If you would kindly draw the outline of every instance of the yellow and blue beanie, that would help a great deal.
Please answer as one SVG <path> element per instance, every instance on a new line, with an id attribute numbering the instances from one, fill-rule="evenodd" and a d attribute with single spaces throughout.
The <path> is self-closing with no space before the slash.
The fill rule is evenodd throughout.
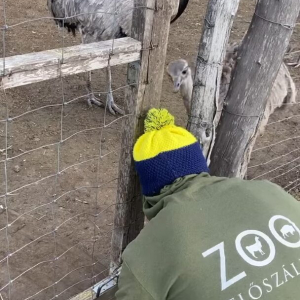
<path id="1" fill-rule="evenodd" d="M 177 178 L 192 174 L 199 174 L 203 172 L 209 172 L 206 161 L 203 154 L 199 143 L 195 137 L 189 132 L 183 128 L 179 127 L 174 124 L 174 117 L 165 109 L 150 109 L 145 120 L 145 132 L 137 141 L 133 150 L 133 157 L 135 162 L 135 166 L 141 182 L 143 194 L 146 196 L 152 196 L 157 195 L 164 186 L 172 184 Z"/>

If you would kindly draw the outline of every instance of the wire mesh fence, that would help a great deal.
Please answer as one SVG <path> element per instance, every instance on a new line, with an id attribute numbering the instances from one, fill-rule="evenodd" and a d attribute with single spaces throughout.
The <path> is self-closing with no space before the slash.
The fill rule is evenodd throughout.
<path id="1" fill-rule="evenodd" d="M 265 128 L 263 135 L 258 137 L 251 155 L 251 160 L 248 167 L 247 174 L 247 179 L 251 180 L 258 179 L 269 180 L 279 185 L 294 196 L 299 200 L 300 184 L 299 168 L 300 166 L 300 138 L 299 134 L 300 114 L 299 89 L 300 84 L 299 67 L 297 63 L 300 56 L 299 49 L 300 45 L 299 41 L 300 37 L 300 26 L 299 22 L 294 29 L 289 48 L 284 58 L 284 62 L 288 68 L 297 90 L 296 103 L 285 103 L 270 116 L 268 123 Z M 238 13 L 235 19 L 230 38 L 231 42 L 235 42 L 240 43 L 248 28 L 255 9 L 256 1 L 241 1 Z M 285 82 L 282 82 L 282 89 L 286 89 Z M 290 87 L 288 97 L 291 95 Z"/>
<path id="2" fill-rule="evenodd" d="M 85 102 L 90 93 L 85 90 L 86 78 L 80 74 L 51 80 L 9 90 L 0 89 L 0 280 L 0 299 L 68 299 L 106 277 L 109 272 L 111 249 L 111 234 L 117 228 L 113 225 L 116 202 L 119 158 L 122 151 L 120 144 L 123 120 L 131 115 L 112 116 L 106 108 L 88 107 Z M 298 104 L 277 112 L 272 116 L 264 136 L 257 140 L 248 172 L 248 178 L 269 179 L 296 194 L 300 183 L 298 175 L 300 145 L 297 130 L 299 123 L 300 108 Z M 74 39 L 64 31 L 56 29 L 43 1 L 13 2 L 2 0 L 0 4 L 1 14 L 0 22 L 2 43 L 0 50 L 3 57 L 56 48 L 61 48 L 61 62 L 64 58 L 64 48 L 80 43 L 80 34 Z M 197 48 L 195 36 L 200 34 L 198 6 L 205 12 L 205 2 L 192 1 L 189 11 L 190 26 L 179 20 L 177 27 L 182 36 L 173 32 L 174 52 L 177 56 L 190 55 L 191 49 L 186 47 L 187 43 L 194 43 L 195 54 Z M 105 71 L 94 72 L 92 86 L 95 96 L 105 99 L 108 93 L 112 92 L 116 102 L 125 109 L 128 104 L 124 100 L 124 91 L 128 88 L 125 66 L 112 67 L 112 91 L 108 90 Z M 249 25 L 243 19 L 250 5 L 247 0 L 237 18 L 233 30 L 233 39 L 239 42 L 244 34 L 240 29 Z M 174 97 L 171 92 L 169 99 L 164 102 L 177 116 L 186 118 L 181 106 L 174 103 Z M 121 13 L 114 4 L 110 12 L 100 11 L 99 15 L 108 14 L 113 21 Z M 73 14 L 58 19 L 63 22 L 79 15 Z M 93 10 L 84 15 L 96 15 Z M 5 68 L 5 58 L 0 70 Z M 150 9 L 141 5 L 140 10 Z M 132 8 L 123 15 L 132 13 Z M 114 52 L 114 41 L 110 52 Z M 299 36 L 299 27 L 295 31 Z M 246 16 L 251 17 L 248 10 Z"/>
<path id="3" fill-rule="evenodd" d="M 299 116 L 300 108 L 299 101 L 274 113 L 266 127 L 266 136 L 259 137 L 252 153 L 252 158 L 248 170 L 248 179 L 266 179 L 279 185 L 299 199 L 299 190 L 300 182 L 299 169 L 300 165 L 299 161 L 300 157 L 300 138 L 299 134 L 300 114 Z"/>
<path id="4" fill-rule="evenodd" d="M 67 13 L 66 1 L 61 1 L 62 17 L 55 18 L 63 28 L 69 20 L 76 18 L 103 18 L 109 23 L 104 28 L 110 32 L 106 38 L 111 40 L 111 48 L 106 70 L 93 73 L 92 89 L 84 90 L 86 76 L 78 75 L 67 77 L 60 74 L 59 78 L 9 90 L 0 89 L 0 271 L 0 299 L 69 299 L 74 295 L 98 282 L 109 274 L 111 257 L 111 237 L 114 230 L 119 229 L 114 226 L 114 215 L 118 182 L 118 169 L 121 150 L 120 141 L 123 120 L 131 115 L 112 115 L 105 99 L 109 95 L 125 109 L 127 104 L 124 100 L 124 93 L 127 87 L 126 66 L 111 67 L 110 58 L 114 56 L 117 18 L 127 18 L 131 21 L 133 9 L 146 10 L 146 6 L 138 5 L 129 7 L 122 11 L 115 0 L 109 2 L 109 10 L 93 10 L 93 7 L 87 8 L 81 13 L 77 11 L 72 14 Z M 7 57 L 57 47 L 61 52 L 60 64 L 64 63 L 66 46 L 81 43 L 79 38 L 72 40 L 66 31 L 55 28 L 53 20 L 41 6 L 42 2 L 17 4 L 2 0 L 1 7 L 1 55 L 3 59 L 0 67 L 1 73 L 5 72 Z M 84 102 L 90 95 L 101 98 L 107 104 L 100 108 L 94 105 L 90 108 Z"/>
<path id="5" fill-rule="evenodd" d="M 298 200 L 300 200 L 299 191 L 300 193 L 300 178 L 299 174 L 300 160 L 300 138 L 299 134 L 300 116 L 299 87 L 300 81 L 298 65 L 299 54 L 299 45 L 300 29 L 299 24 L 296 24 L 290 44 L 290 48 L 284 58 L 284 62 L 288 67 L 296 87 L 297 92 L 296 103 L 284 103 L 282 107 L 278 109 L 271 115 L 264 134 L 257 139 L 255 146 L 252 152 L 251 159 L 247 173 L 248 179 L 259 179 L 268 180 L 279 185 L 294 196 Z"/>

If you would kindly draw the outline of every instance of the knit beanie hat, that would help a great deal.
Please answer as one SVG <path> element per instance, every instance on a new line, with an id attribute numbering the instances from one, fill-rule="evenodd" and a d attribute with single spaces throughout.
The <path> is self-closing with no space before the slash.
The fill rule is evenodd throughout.
<path id="1" fill-rule="evenodd" d="M 146 196 L 152 196 L 157 195 L 164 186 L 172 184 L 177 178 L 192 174 L 199 174 L 205 172 L 209 172 L 206 161 L 203 154 L 199 143 L 195 137 L 189 132 L 183 128 L 179 127 L 174 124 L 174 117 L 165 109 L 150 109 L 145 120 L 145 132 L 137 141 L 133 150 L 133 157 L 135 162 L 135 166 L 141 182 L 143 194 Z"/>

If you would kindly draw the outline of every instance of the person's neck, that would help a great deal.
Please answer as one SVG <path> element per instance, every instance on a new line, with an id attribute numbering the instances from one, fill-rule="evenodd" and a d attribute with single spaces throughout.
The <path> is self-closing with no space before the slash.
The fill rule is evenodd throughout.
<path id="1" fill-rule="evenodd" d="M 200 173 L 202 174 L 193 174 L 178 178 L 170 185 L 165 186 L 160 192 L 160 194 L 152 197 L 146 196 L 143 197 L 143 209 L 144 213 L 148 220 L 150 220 L 156 216 L 165 206 L 166 204 L 164 200 L 169 196 L 170 196 L 181 191 L 187 187 L 191 181 L 192 181 L 197 177 L 199 176 L 204 177 L 209 177 L 209 174 L 205 173 Z"/>

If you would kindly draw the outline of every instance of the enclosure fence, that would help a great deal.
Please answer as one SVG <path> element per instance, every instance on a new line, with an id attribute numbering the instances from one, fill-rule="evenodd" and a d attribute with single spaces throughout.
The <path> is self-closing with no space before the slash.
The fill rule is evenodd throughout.
<path id="1" fill-rule="evenodd" d="M 9 57 L 8 53 L 13 41 L 14 32 L 23 26 L 32 31 L 31 25 L 51 21 L 51 17 L 34 17 L 14 23 L 9 18 L 7 1 L 2 0 L 2 44 L 0 106 L 0 165 L 1 169 L 0 202 L 0 299 L 28 300 L 33 299 L 68 299 L 114 273 L 120 264 L 120 254 L 126 245 L 140 229 L 143 224 L 142 215 L 135 203 L 140 201 L 139 192 L 136 188 L 132 168 L 131 148 L 135 136 L 139 134 L 140 119 L 151 103 L 147 103 L 147 94 L 159 95 L 165 55 L 169 27 L 163 25 L 170 22 L 172 1 L 135 0 L 134 7 L 124 12 L 120 11 L 115 0 L 111 11 L 93 11 L 85 14 L 110 15 L 114 20 L 110 26 L 115 26 L 117 16 L 124 18 L 133 15 L 132 38 L 113 39 L 103 42 L 68 47 L 67 33 L 61 30 L 60 49 L 50 50 Z M 102 68 L 106 69 L 108 84 L 103 88 L 94 90 L 94 94 L 102 96 L 113 95 L 118 102 L 123 99 L 124 115 L 110 116 L 108 107 L 88 109 L 77 104 L 88 96 L 89 92 L 75 97 L 69 90 L 80 77 L 66 77 Z M 145 76 L 156 63 L 160 64 L 155 78 L 146 83 Z M 114 76 L 114 66 L 130 63 L 127 73 L 120 67 Z M 21 98 L 31 92 L 35 94 L 28 104 Z M 64 27 L 66 20 L 79 16 L 74 14 L 59 19 Z M 35 99 L 43 90 L 47 90 L 44 99 Z M 90 299 L 94 298 L 96 291 L 90 288 Z M 157 55 L 161 58 L 154 61 L 152 57 Z M 120 73 L 124 75 L 122 84 Z M 135 211 L 140 218 L 134 217 Z"/>
<path id="2" fill-rule="evenodd" d="M 299 199 L 299 194 L 300 178 L 299 173 L 300 161 L 300 145 L 299 141 L 300 137 L 298 127 L 299 129 L 300 107 L 299 102 L 292 104 L 285 104 L 289 108 L 284 108 L 271 117 L 272 120 L 266 125 L 266 138 L 263 136 L 257 140 L 256 146 L 252 152 L 252 157 L 251 162 L 248 168 L 248 178 L 253 180 L 258 179 L 266 179 L 279 185 L 288 192 L 294 195 Z M 286 116 L 281 119 L 276 119 L 280 113 Z M 271 130 L 276 134 L 268 134 Z"/>
<path id="3" fill-rule="evenodd" d="M 300 114 L 299 91 L 296 95 L 296 103 L 284 102 L 281 108 L 275 110 L 268 120 L 263 136 L 257 138 L 251 154 L 251 160 L 247 168 L 246 178 L 250 180 L 265 179 L 274 182 L 299 199 L 300 181 L 299 173 L 300 161 L 300 137 L 299 132 Z M 250 139 L 242 145 L 235 144 L 237 141 L 241 142 L 244 136 L 249 134 L 249 127 L 240 128 L 239 117 L 244 118 L 249 117 L 247 125 L 254 123 L 262 116 L 262 111 L 249 114 L 250 105 L 237 113 L 238 107 L 232 106 L 228 112 L 228 104 L 237 99 L 242 102 L 254 91 L 248 86 L 255 86 L 258 76 L 251 78 L 245 69 L 242 73 L 249 77 L 247 84 L 242 83 L 233 87 L 237 91 L 241 86 L 241 90 L 248 85 L 247 93 L 241 96 L 235 93 L 235 99 L 227 97 L 225 107 L 217 107 L 217 125 L 222 112 L 221 126 L 216 129 L 221 141 L 217 148 L 219 152 L 214 152 L 216 144 L 214 149 L 207 150 L 208 155 L 211 159 L 211 151 L 215 157 L 211 169 L 214 174 L 229 176 L 241 176 L 233 162 L 236 158 L 237 154 L 236 150 L 240 150 L 239 155 L 248 157 L 247 149 Z M 214 131 L 210 118 L 215 115 L 210 112 L 215 110 L 215 85 L 216 77 L 212 71 L 208 72 L 210 66 L 208 60 L 202 58 L 203 52 L 206 59 L 216 49 L 219 43 L 212 46 L 212 42 L 219 39 L 214 38 L 226 26 L 225 22 L 218 22 L 218 18 L 225 13 L 224 4 L 221 5 L 221 1 L 211 1 L 211 11 L 207 11 L 206 19 L 215 14 L 215 19 L 209 21 L 216 26 L 203 28 L 206 33 L 206 40 L 200 47 L 197 59 L 200 63 L 198 78 L 196 84 L 196 92 L 193 99 L 195 106 L 191 108 L 193 116 L 189 122 L 190 128 L 196 136 L 201 137 L 202 132 L 206 133 L 207 141 L 204 140 L 204 150 L 212 146 L 209 137 L 214 137 Z M 288 50 L 284 58 L 284 62 L 288 67 L 291 76 L 296 86 L 296 91 L 299 90 L 299 65 L 300 53 L 298 40 L 300 31 L 299 23 L 294 26 L 290 26 L 263 18 L 263 21 L 293 31 Z M 242 45 L 249 29 L 252 17 L 257 17 L 257 2 L 247 2 L 243 7 L 249 10 L 246 18 L 242 11 L 237 12 L 230 35 L 230 42 Z M 284 77 L 277 81 L 284 94 L 289 83 L 287 73 Z M 219 132 L 226 119 L 234 121 L 224 131 Z M 241 74 L 233 74 L 237 82 L 242 81 Z M 197 119 L 200 110 L 202 125 Z M 257 50 L 247 48 L 248 54 Z M 286 100 L 292 95 L 290 87 Z M 226 86 L 227 90 L 232 83 L 232 78 Z M 235 139 L 235 135 L 242 136 L 239 140 Z M 233 0 L 230 5 L 239 5 Z M 249 67 L 244 61 L 242 65 Z M 262 100 L 258 96 L 257 103 Z M 261 27 L 251 26 L 256 29 Z M 263 51 L 263 47 L 257 51 Z M 238 60 L 242 60 L 241 54 Z M 252 106 L 256 106 L 253 100 Z M 252 62 L 256 61 L 253 56 Z M 238 106 L 240 103 L 233 102 Z M 204 131 L 208 129 L 208 134 Z M 268 101 L 273 100 L 269 97 Z"/>
<path id="4" fill-rule="evenodd" d="M 134 173 L 131 151 L 134 141 L 142 130 L 142 120 L 148 108 L 159 104 L 171 13 L 175 0 L 136 0 L 134 7 L 126 12 L 118 11 L 117 0 L 113 0 L 113 11 L 90 12 L 81 15 L 108 14 L 115 20 L 120 13 L 124 17 L 133 14 L 133 26 L 131 38 L 114 39 L 92 45 L 69 46 L 70 41 L 63 30 L 58 32 L 61 36 L 59 49 L 10 57 L 9 50 L 13 47 L 14 35 L 22 26 L 27 31 L 33 31 L 33 25 L 54 21 L 49 17 L 35 17 L 13 23 L 7 11 L 11 3 L 2 0 L 1 10 L 2 56 L 0 63 L 1 84 L 0 95 L 0 279 L 0 300 L 69 299 L 88 288 L 89 300 L 95 297 L 95 284 L 106 278 L 113 279 L 120 264 L 120 254 L 126 246 L 136 235 L 143 225 L 139 187 Z M 269 179 L 292 193 L 300 187 L 299 165 L 300 153 L 300 136 L 297 130 L 300 118 L 300 105 L 296 103 L 282 113 L 276 114 L 267 126 L 265 136 L 258 140 L 252 154 L 252 160 L 247 173 L 249 179 Z M 93 81 L 95 95 L 104 97 L 111 93 L 118 102 L 123 102 L 124 115 L 111 116 L 107 107 L 88 109 L 83 105 L 77 105 L 91 93 L 77 95 L 80 79 L 77 74 L 105 68 L 110 83 L 99 87 L 102 77 L 98 74 L 97 84 Z M 60 19 L 61 23 L 80 15 L 74 14 Z M 272 135 L 267 134 L 270 127 L 276 132 Z M 130 64 L 127 70 L 118 66 Z M 32 95 L 29 102 L 26 95 Z"/>
<path id="5" fill-rule="evenodd" d="M 298 72 L 300 53 L 299 46 L 296 42 L 300 31 L 299 23 L 296 23 L 290 45 L 291 48 L 285 56 L 284 63 L 288 66 L 292 78 L 295 83 L 297 92 L 296 99 L 296 103 L 284 103 L 282 108 L 276 110 L 270 118 L 266 128 L 265 134 L 257 139 L 256 143 L 252 152 L 251 161 L 249 165 L 247 174 L 249 179 L 263 179 L 268 180 L 279 185 L 294 196 L 298 200 L 300 200 L 299 194 L 300 182 L 299 170 L 300 164 L 300 137 L 299 133 L 300 115 L 299 88 L 299 72 Z"/>

